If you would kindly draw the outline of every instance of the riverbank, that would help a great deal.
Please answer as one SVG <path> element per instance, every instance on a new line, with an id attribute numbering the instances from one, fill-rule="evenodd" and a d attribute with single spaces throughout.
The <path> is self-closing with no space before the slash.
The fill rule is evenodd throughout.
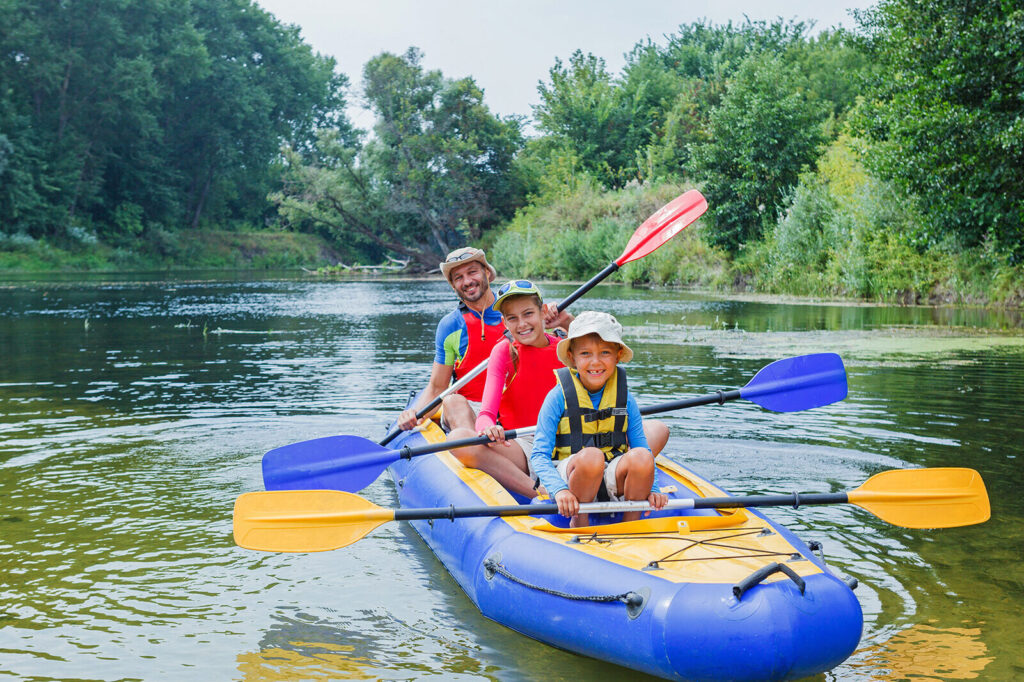
<path id="1" fill-rule="evenodd" d="M 143 235 L 132 241 L 117 245 L 108 244 L 93 238 L 74 244 L 56 244 L 43 239 L 7 238 L 0 243 L 0 273 L 67 273 L 72 272 L 108 273 L 208 269 L 242 269 L 251 270 L 315 268 L 338 263 L 345 259 L 343 250 L 317 235 L 279 230 L 270 231 L 184 230 L 176 232 L 157 230 Z"/>
<path id="2" fill-rule="evenodd" d="M 610 278 L 632 284 L 651 284 L 712 291 L 733 297 L 753 294 L 903 305 L 974 305 L 1016 308 L 1024 307 L 1024 267 L 990 247 L 963 249 L 947 244 L 922 249 L 912 246 L 881 208 L 853 207 L 855 200 L 830 210 L 828 220 L 854 224 L 856 229 L 824 231 L 824 216 L 807 217 L 801 203 L 760 240 L 746 245 L 735 256 L 711 244 L 706 235 L 711 219 L 705 216 L 648 257 L 625 266 Z M 559 195 L 541 199 L 519 211 L 514 219 L 491 234 L 485 244 L 498 271 L 522 277 L 585 280 L 601 265 L 617 258 L 636 227 L 661 206 L 693 186 L 687 183 L 660 183 L 607 192 L 585 182 Z"/>

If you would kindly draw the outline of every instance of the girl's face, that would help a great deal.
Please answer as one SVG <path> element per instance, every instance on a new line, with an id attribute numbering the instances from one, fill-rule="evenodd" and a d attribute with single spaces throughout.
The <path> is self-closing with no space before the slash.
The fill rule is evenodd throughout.
<path id="1" fill-rule="evenodd" d="M 582 384 L 590 392 L 594 392 L 603 387 L 613 374 L 619 358 L 620 346 L 616 343 L 606 342 L 596 334 L 589 334 L 586 336 L 572 340 L 568 350 L 568 356 L 577 370 Z"/>
<path id="2" fill-rule="evenodd" d="M 546 346 L 548 342 L 544 332 L 543 315 L 533 296 L 514 296 L 505 301 L 501 307 L 505 327 L 512 335 L 515 340 L 524 345 L 541 346 Z"/>

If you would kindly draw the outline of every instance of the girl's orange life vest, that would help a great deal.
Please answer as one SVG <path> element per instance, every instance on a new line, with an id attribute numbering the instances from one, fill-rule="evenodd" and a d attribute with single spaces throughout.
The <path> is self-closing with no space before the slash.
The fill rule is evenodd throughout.
<path id="1" fill-rule="evenodd" d="M 513 341 L 518 357 L 515 373 L 506 382 L 499 406 L 499 420 L 503 428 L 512 429 L 536 425 L 538 414 L 546 396 L 556 383 L 555 370 L 564 367 L 556 353 L 558 337 L 546 333 L 549 344 L 544 347 L 525 345 Z"/>
<path id="2" fill-rule="evenodd" d="M 484 324 L 482 317 L 470 310 L 464 302 L 460 302 L 459 307 L 467 327 L 468 333 L 466 353 L 455 362 L 453 370 L 453 379 L 457 380 L 462 369 L 464 374 L 469 372 L 480 364 L 488 360 L 492 349 L 503 337 L 504 328 L 503 324 L 491 325 Z M 481 372 L 457 392 L 468 400 L 478 402 L 482 400 L 483 392 L 486 382 L 487 372 Z"/>

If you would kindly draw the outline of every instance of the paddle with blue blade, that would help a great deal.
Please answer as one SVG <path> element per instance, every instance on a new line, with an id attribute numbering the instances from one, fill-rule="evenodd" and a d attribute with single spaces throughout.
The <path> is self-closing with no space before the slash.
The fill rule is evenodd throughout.
<path id="1" fill-rule="evenodd" d="M 620 256 L 587 282 L 560 302 L 556 307 L 558 311 L 562 311 L 622 266 L 645 257 L 666 243 L 687 226 L 697 220 L 708 209 L 707 201 L 698 190 L 689 190 L 665 205 L 649 217 L 637 228 Z M 489 361 L 485 360 L 439 394 L 416 413 L 417 420 L 433 413 L 445 397 L 457 391 L 486 369 Z M 383 447 L 400 434 L 402 430 L 395 428 L 378 443 Z"/>
<path id="2" fill-rule="evenodd" d="M 557 514 L 555 503 L 525 505 L 399 509 L 382 508 L 353 493 L 329 490 L 247 492 L 236 499 L 233 517 L 234 542 L 243 548 L 273 552 L 307 552 L 337 549 L 354 543 L 382 524 L 394 520 L 451 519 L 474 517 L 537 516 Z M 982 478 L 977 471 L 966 468 L 926 468 L 887 471 L 874 475 L 853 491 L 826 493 L 801 493 L 672 499 L 664 509 L 705 509 L 842 504 L 854 504 L 888 523 L 905 528 L 948 528 L 982 523 L 990 518 L 990 503 Z M 580 513 L 612 513 L 622 511 L 652 511 L 646 500 L 580 504 Z M 614 532 L 614 526 L 605 526 L 602 532 Z"/>
<path id="3" fill-rule="evenodd" d="M 276 448 L 265 454 L 262 463 L 264 483 L 267 490 L 292 490 L 325 489 L 355 492 L 375 481 L 390 464 L 400 459 L 492 442 L 486 435 L 412 448 L 388 449 L 365 438 L 342 435 L 315 439 Z M 640 413 L 646 416 L 691 407 L 744 399 L 776 412 L 794 412 L 827 405 L 844 399 L 847 394 L 846 374 L 841 358 L 835 353 L 820 353 L 778 360 L 764 367 L 741 389 L 717 392 L 704 396 L 668 402 L 642 408 Z M 533 432 L 535 427 L 507 431 L 506 436 L 510 439 Z"/>

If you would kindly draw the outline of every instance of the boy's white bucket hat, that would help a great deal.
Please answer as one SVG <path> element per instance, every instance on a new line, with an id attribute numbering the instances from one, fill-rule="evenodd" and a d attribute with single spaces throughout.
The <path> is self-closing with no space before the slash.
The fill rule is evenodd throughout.
<path id="1" fill-rule="evenodd" d="M 592 311 L 583 311 L 569 325 L 567 338 L 563 339 L 557 344 L 556 351 L 559 360 L 568 367 L 574 367 L 571 363 L 568 353 L 571 340 L 591 334 L 597 334 L 604 342 L 620 344 L 621 350 L 619 362 L 629 362 L 633 356 L 633 352 L 622 340 L 622 326 L 613 316 L 607 313 Z"/>
<path id="2" fill-rule="evenodd" d="M 460 266 L 473 261 L 478 261 L 490 274 L 490 281 L 497 279 L 497 273 L 494 267 L 489 264 L 484 251 L 480 249 L 472 247 L 464 247 L 453 251 L 448 254 L 444 262 L 440 263 L 440 268 L 442 273 L 451 284 L 451 271 Z"/>

